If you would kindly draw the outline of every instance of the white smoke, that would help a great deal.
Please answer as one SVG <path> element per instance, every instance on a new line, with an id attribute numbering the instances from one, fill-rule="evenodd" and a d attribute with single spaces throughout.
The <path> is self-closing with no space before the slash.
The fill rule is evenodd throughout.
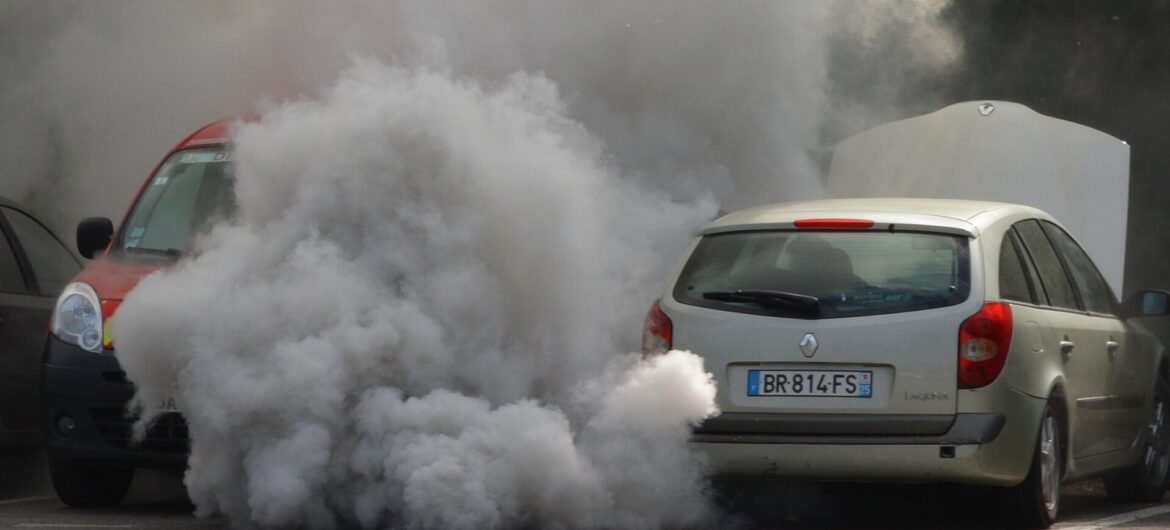
<path id="1" fill-rule="evenodd" d="M 78 2 L 47 8 L 18 0 L 0 6 L 0 69 L 24 74 L 0 78 L 3 193 L 52 209 L 59 229 L 87 215 L 120 215 L 145 174 L 171 143 L 204 122 L 261 107 L 262 119 L 237 130 L 239 220 L 204 237 L 199 255 L 144 281 L 118 310 L 115 338 L 119 359 L 138 388 L 136 403 L 149 418 L 162 398 L 174 394 L 189 421 L 195 444 L 186 481 L 200 514 L 225 513 L 239 526 L 604 527 L 698 525 L 710 515 L 696 458 L 685 446 L 690 424 L 713 412 L 713 383 L 696 357 L 679 351 L 644 363 L 632 356 L 644 312 L 694 231 L 718 209 L 820 196 L 817 156 L 824 152 L 826 124 L 871 125 L 873 111 L 852 101 L 843 113 L 829 95 L 830 39 L 867 45 L 908 27 L 903 50 L 921 50 L 888 60 L 920 71 L 942 68 L 962 51 L 940 17 L 945 2 L 901 2 L 764 2 L 734 5 L 693 2 L 412 0 L 328 5 L 311 2 Z"/>
<path id="2" fill-rule="evenodd" d="M 80 218 L 95 215 L 121 217 L 133 192 L 167 148 L 204 122 L 254 110 L 258 101 L 280 101 L 320 92 L 359 55 L 389 63 L 444 67 L 494 85 L 515 72 L 541 73 L 562 88 L 570 115 L 604 142 L 609 161 L 626 174 L 684 201 L 712 193 L 727 210 L 761 203 L 816 197 L 821 193 L 817 158 L 840 137 L 900 116 L 891 103 L 902 76 L 942 70 L 962 57 L 960 42 L 943 17 L 948 0 L 841 2 L 761 2 L 726 6 L 697 1 L 476 0 L 359 2 L 338 6 L 308 0 L 238 1 L 124 0 L 116 2 L 8 0 L 0 8 L 0 139 L 0 193 L 29 203 L 66 234 Z M 829 75 L 859 69 L 890 73 L 867 78 L 874 86 L 847 86 L 851 96 L 833 100 Z M 850 54 L 830 55 L 831 45 L 839 49 L 890 47 L 857 58 Z"/>
<path id="3" fill-rule="evenodd" d="M 138 389 L 136 403 L 149 415 L 172 392 L 189 421 L 193 444 L 187 486 L 201 513 L 226 512 L 234 522 L 321 527 L 355 522 L 369 528 L 397 520 L 410 527 L 506 527 L 518 525 L 581 527 L 693 525 L 707 514 L 699 468 L 685 445 L 689 426 L 713 412 L 714 385 L 697 357 L 679 351 L 643 364 L 623 355 L 658 282 L 664 253 L 651 239 L 684 242 L 692 228 L 715 212 L 711 200 L 680 204 L 605 167 L 597 141 L 566 115 L 554 86 L 544 78 L 517 74 L 493 90 L 446 73 L 363 62 L 320 98 L 283 105 L 238 131 L 236 146 L 240 219 L 203 239 L 201 255 L 141 282 L 118 311 L 115 337 L 119 359 Z"/>

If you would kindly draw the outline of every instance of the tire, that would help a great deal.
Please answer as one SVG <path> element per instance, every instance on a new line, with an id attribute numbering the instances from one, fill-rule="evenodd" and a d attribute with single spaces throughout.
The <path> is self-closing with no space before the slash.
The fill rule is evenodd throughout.
<path id="1" fill-rule="evenodd" d="M 1060 508 L 1060 489 L 1064 465 L 1061 442 L 1063 425 L 1051 402 L 1045 408 L 1041 420 L 1036 445 L 1028 475 L 1022 483 L 1007 490 L 1010 524 L 1014 528 L 1042 529 L 1050 527 L 1056 519 Z"/>
<path id="2" fill-rule="evenodd" d="M 49 457 L 50 475 L 54 489 L 63 503 L 74 508 L 105 508 L 115 506 L 124 499 L 134 475 L 134 468 L 122 466 L 95 466 L 78 464 Z"/>
<path id="3" fill-rule="evenodd" d="M 1122 502 L 1156 502 L 1161 500 L 1170 482 L 1170 386 L 1165 373 L 1161 373 L 1156 382 L 1151 416 L 1145 428 L 1145 449 L 1141 461 L 1131 467 L 1104 479 L 1105 489 L 1111 500 Z"/>

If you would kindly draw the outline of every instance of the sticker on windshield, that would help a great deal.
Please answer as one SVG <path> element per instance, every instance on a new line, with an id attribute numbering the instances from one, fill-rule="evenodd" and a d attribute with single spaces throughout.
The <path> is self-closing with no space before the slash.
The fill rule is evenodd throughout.
<path id="1" fill-rule="evenodd" d="M 203 163 L 210 163 L 227 162 L 231 160 L 231 153 L 226 151 L 192 151 L 183 154 L 178 162 L 186 164 Z"/>
<path id="2" fill-rule="evenodd" d="M 157 186 L 165 185 L 169 180 L 169 177 L 164 175 L 159 177 L 154 181 L 152 185 Z"/>
<path id="3" fill-rule="evenodd" d="M 144 233 L 145 232 L 145 228 L 141 227 L 137 227 L 139 228 L 134 228 L 131 232 L 130 236 L 133 238 L 140 238 Z"/>
<path id="4" fill-rule="evenodd" d="M 139 243 L 139 239 L 133 239 L 126 242 L 125 247 L 127 249 L 133 248 L 137 247 Z"/>

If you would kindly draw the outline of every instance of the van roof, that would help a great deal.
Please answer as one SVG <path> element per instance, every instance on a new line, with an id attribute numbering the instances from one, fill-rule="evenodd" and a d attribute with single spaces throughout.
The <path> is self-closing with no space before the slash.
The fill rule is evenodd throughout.
<path id="1" fill-rule="evenodd" d="M 241 117 L 228 117 L 210 123 L 202 127 L 175 145 L 172 151 L 211 145 L 223 145 L 230 141 L 232 128 L 240 123 L 251 122 L 258 120 L 255 116 L 245 116 Z"/>

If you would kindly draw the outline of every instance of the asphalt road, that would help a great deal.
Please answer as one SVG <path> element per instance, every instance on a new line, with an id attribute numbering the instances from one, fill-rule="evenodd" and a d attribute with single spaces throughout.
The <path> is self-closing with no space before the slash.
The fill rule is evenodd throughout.
<path id="1" fill-rule="evenodd" d="M 77 510 L 68 508 L 54 496 L 47 473 L 47 465 L 44 454 L 35 440 L 31 442 L 0 444 L 0 529 L 13 528 L 67 528 L 71 529 L 132 528 L 227 528 L 224 519 L 199 519 L 192 515 L 193 508 L 187 499 L 180 472 L 164 472 L 152 470 L 138 470 L 124 505 L 112 510 Z"/>
<path id="2" fill-rule="evenodd" d="M 1004 524 L 996 519 L 1000 506 L 978 491 L 932 486 L 820 486 L 805 484 L 792 484 L 756 489 L 759 498 L 749 499 L 742 495 L 730 504 L 736 512 L 726 520 L 728 526 L 767 529 L 861 529 L 865 528 L 967 530 L 1004 528 Z M 227 528 L 226 521 L 220 518 L 202 519 L 194 517 L 184 495 L 179 477 L 147 473 L 137 478 L 130 497 L 123 506 L 112 510 L 70 510 L 52 496 L 37 496 L 0 501 L 0 528 L 163 528 Z M 1065 488 L 1065 504 L 1061 520 L 1054 528 L 1062 530 L 1093 530 L 1109 528 L 1148 530 L 1170 528 L 1170 503 L 1118 505 L 1108 501 L 1098 483 L 1090 483 Z"/>
<path id="3" fill-rule="evenodd" d="M 772 485 L 753 492 L 758 485 L 738 485 L 731 488 L 732 493 L 725 493 L 722 503 L 747 528 L 800 530 L 804 529 L 995 530 L 1011 527 L 1005 520 L 1002 501 L 984 489 L 953 486 L 927 485 L 823 485 L 799 484 Z M 1170 493 L 1165 502 L 1154 504 L 1119 504 L 1109 501 L 1099 481 L 1089 481 L 1065 487 L 1061 517 L 1055 528 L 1066 530 L 1085 530 L 1103 528 L 1170 529 Z"/>

